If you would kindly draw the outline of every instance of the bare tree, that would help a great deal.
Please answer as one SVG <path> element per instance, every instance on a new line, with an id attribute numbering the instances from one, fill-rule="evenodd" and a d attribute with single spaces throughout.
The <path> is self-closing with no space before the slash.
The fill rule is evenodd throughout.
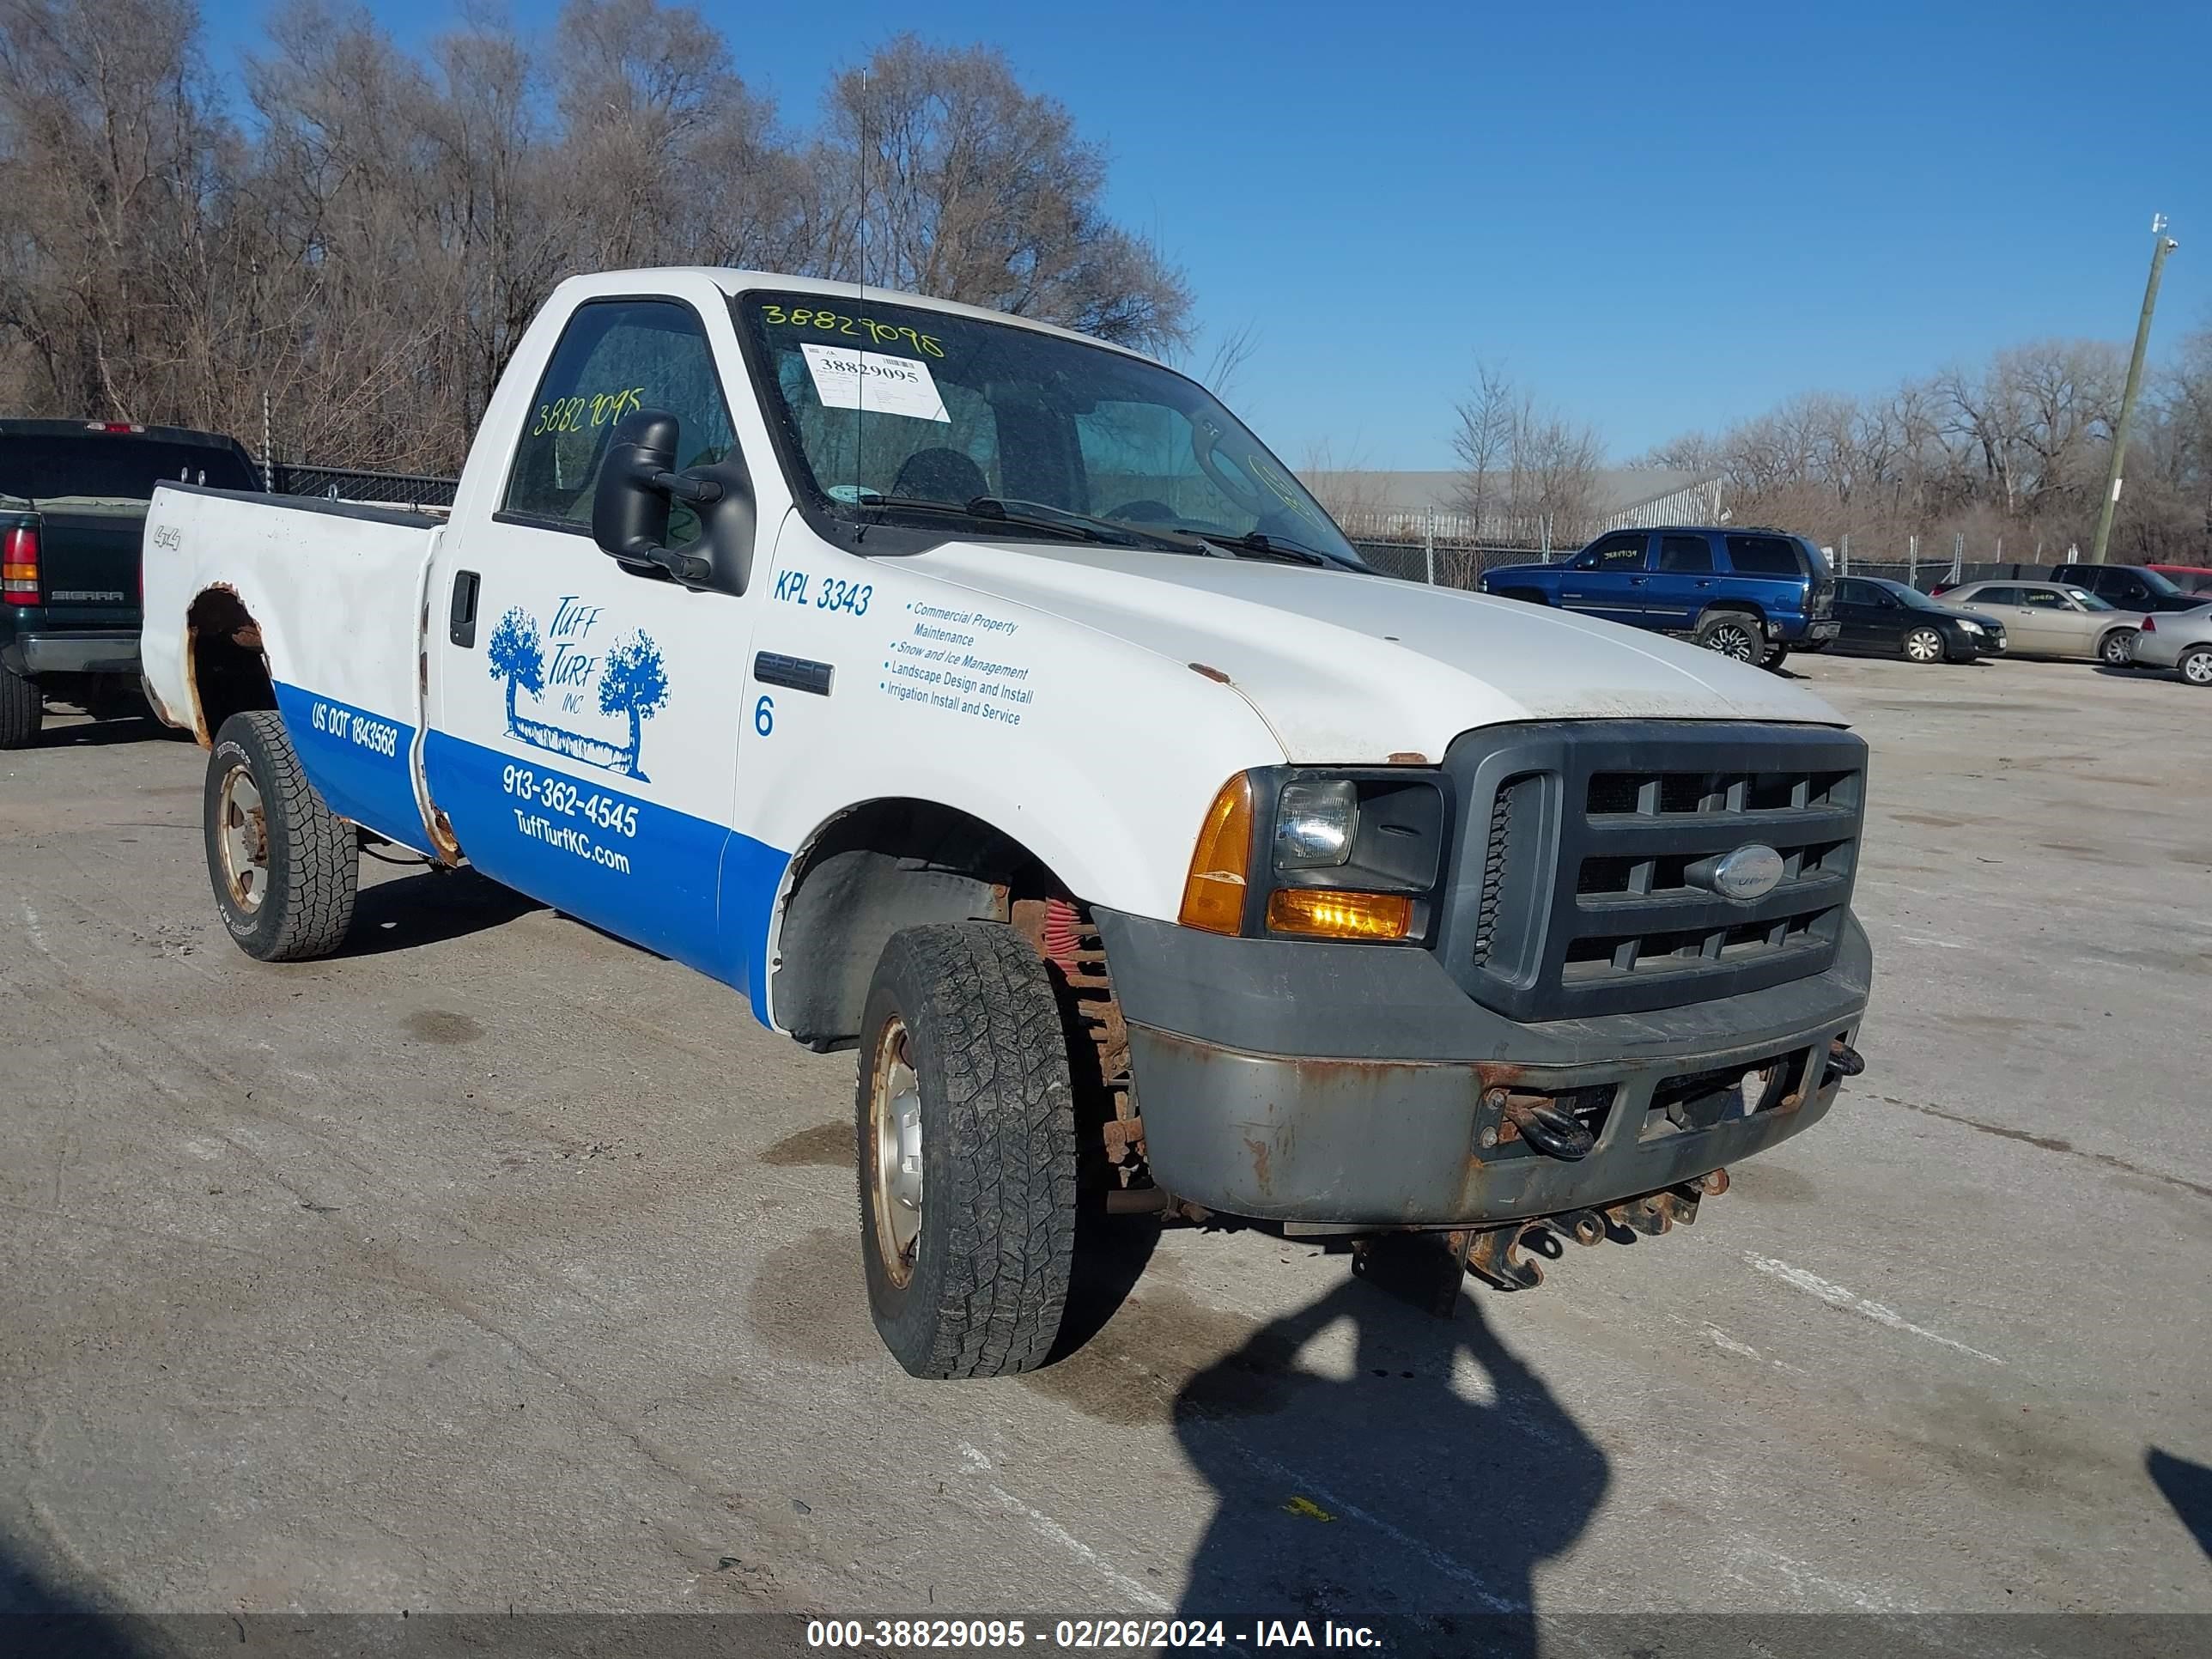
<path id="1" fill-rule="evenodd" d="M 843 215 L 856 232 L 828 253 L 838 275 L 858 276 L 865 247 L 866 280 L 1060 323 L 1118 342 L 1159 349 L 1179 343 L 1186 333 L 1189 297 L 1182 281 L 1146 242 L 1106 218 L 1101 203 L 1106 169 L 1103 152 L 1078 137 L 1064 106 L 1021 89 L 1003 55 L 982 47 L 946 50 L 905 34 L 834 80 L 828 99 L 830 141 L 848 161 L 833 173 L 854 194 Z"/>
<path id="2" fill-rule="evenodd" d="M 1259 337 L 1256 322 L 1249 320 L 1216 339 L 1200 381 L 1218 398 L 1227 401 L 1242 370 L 1258 348 Z"/>
<path id="3" fill-rule="evenodd" d="M 872 276 L 1159 348 L 1182 340 L 1189 302 L 1179 275 L 1103 209 L 1105 160 L 1057 103 L 1024 92 L 999 56 L 896 40 L 831 87 L 820 132 L 793 134 L 735 72 L 722 36 L 694 9 L 650 0 L 570 0 L 544 49 L 477 9 L 420 54 L 402 50 L 368 15 L 313 0 L 284 0 L 244 68 L 252 130 L 231 124 L 200 58 L 194 0 L 0 0 L 0 394 L 12 407 L 256 432 L 264 394 L 274 404 L 284 456 L 430 471 L 457 467 L 490 388 L 544 295 L 570 270 L 621 264 L 726 264 L 850 276 L 864 227 L 889 255 Z"/>
<path id="4" fill-rule="evenodd" d="M 1491 533 L 1486 527 L 1499 511 L 1499 474 L 1509 468 L 1518 422 L 1515 392 L 1501 366 L 1480 362 L 1474 391 L 1456 406 L 1457 426 L 1453 435 L 1453 447 L 1462 464 L 1463 477 L 1457 505 L 1471 517 L 1478 540 Z"/>

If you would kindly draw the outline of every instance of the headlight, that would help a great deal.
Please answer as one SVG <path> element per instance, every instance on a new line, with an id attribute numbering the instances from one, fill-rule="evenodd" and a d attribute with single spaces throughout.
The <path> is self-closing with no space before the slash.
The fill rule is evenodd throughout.
<path id="1" fill-rule="evenodd" d="M 1972 620 L 1960 619 L 1960 625 L 1966 632 L 1972 634 L 1979 634 L 1984 631 L 1979 623 Z"/>
<path id="2" fill-rule="evenodd" d="M 1273 842 L 1275 867 L 1285 870 L 1323 868 L 1342 866 L 1348 860 L 1357 831 L 1358 813 L 1356 786 L 1349 780 L 1304 780 L 1287 782 L 1281 790 L 1277 810 Z"/>

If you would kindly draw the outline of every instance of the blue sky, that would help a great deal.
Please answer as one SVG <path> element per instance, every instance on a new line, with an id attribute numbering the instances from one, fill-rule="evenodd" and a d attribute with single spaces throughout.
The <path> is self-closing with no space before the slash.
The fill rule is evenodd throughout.
<path id="1" fill-rule="evenodd" d="M 2166 212 L 2182 245 L 2166 267 L 2154 357 L 2212 320 L 2212 6 L 2172 0 L 2088 8 L 2044 0 L 1905 4 L 1413 5 L 1134 0 L 1053 6 L 944 0 L 925 9 L 852 0 L 834 9 L 703 4 L 746 79 L 806 122 L 827 76 L 897 29 L 1003 48 L 1027 86 L 1060 98 L 1113 157 L 1110 206 L 1186 270 L 1207 331 L 1252 326 L 1259 340 L 1231 399 L 1286 459 L 1413 468 L 1449 466 L 1452 407 L 1486 358 L 1601 431 L 1619 459 L 1681 430 L 1728 423 L 1803 389 L 1878 392 L 1900 378 L 2039 337 L 2130 337 L 2149 254 L 2151 211 Z M 404 42 L 421 43 L 459 14 L 459 0 L 380 0 L 370 7 Z M 210 58 L 223 70 L 256 38 L 264 7 L 209 4 Z M 526 27 L 550 22 L 558 5 L 519 0 L 512 12 Z"/>

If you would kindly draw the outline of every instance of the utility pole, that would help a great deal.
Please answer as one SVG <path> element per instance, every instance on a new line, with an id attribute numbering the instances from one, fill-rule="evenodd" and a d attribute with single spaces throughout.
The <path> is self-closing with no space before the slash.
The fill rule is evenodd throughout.
<path id="1" fill-rule="evenodd" d="M 2089 562 L 2100 564 L 2106 563 L 2110 532 L 2122 483 L 2130 422 L 2138 391 L 2164 262 L 2179 242 L 2165 234 L 2167 222 L 2163 215 L 2154 215 L 2152 223 L 2154 247 L 2117 424 L 2113 432 L 2111 462 Z"/>

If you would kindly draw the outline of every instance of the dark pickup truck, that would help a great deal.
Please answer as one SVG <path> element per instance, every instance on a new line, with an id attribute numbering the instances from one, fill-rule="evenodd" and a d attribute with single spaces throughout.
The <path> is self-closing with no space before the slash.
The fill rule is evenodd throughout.
<path id="1" fill-rule="evenodd" d="M 1819 648 L 1838 637 L 1832 613 L 1835 583 L 1821 550 L 1802 537 L 1771 529 L 1665 526 L 1609 532 L 1562 563 L 1504 567 L 1484 571 L 1479 583 L 1484 592 L 1566 609 L 1632 626 L 1690 635 L 1698 644 L 1743 661 L 1777 666 L 1794 647 Z"/>
<path id="2" fill-rule="evenodd" d="M 251 454 L 232 437 L 187 429 L 82 421 L 0 420 L 0 749 L 22 747 L 38 738 L 48 696 L 78 703 L 96 715 L 136 708 L 139 676 L 141 541 L 149 502 L 157 483 L 175 482 L 248 490 L 261 487 Z"/>
<path id="3" fill-rule="evenodd" d="M 2186 592 L 2166 575 L 2151 567 L 2079 562 L 2051 567 L 2048 580 L 2069 583 L 2096 594 L 2118 609 L 2150 613 L 2181 613 L 2212 603 L 2212 593 Z"/>

